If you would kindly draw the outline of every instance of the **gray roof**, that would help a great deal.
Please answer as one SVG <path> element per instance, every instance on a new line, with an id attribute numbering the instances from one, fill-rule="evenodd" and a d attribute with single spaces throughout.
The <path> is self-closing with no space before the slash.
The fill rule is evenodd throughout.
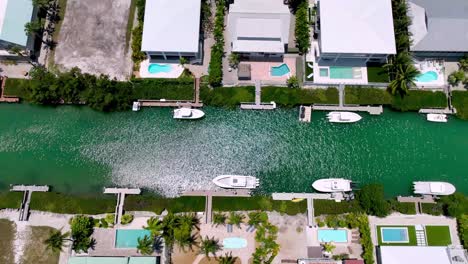
<path id="1" fill-rule="evenodd" d="M 142 42 L 142 51 L 165 52 L 198 52 L 199 48 L 200 18 L 201 4 L 201 0 L 146 0 Z"/>
<path id="2" fill-rule="evenodd" d="M 453 52 L 468 52 L 468 0 L 410 0 L 409 13 L 413 20 L 410 30 L 413 36 L 413 43 L 411 49 L 413 51 L 430 51 Z"/>
<path id="3" fill-rule="evenodd" d="M 340 53 L 363 54 L 396 54 L 396 49 L 392 15 L 391 0 L 327 0 L 319 2 L 320 14 L 320 23 L 321 29 L 320 37 L 321 53 Z"/>

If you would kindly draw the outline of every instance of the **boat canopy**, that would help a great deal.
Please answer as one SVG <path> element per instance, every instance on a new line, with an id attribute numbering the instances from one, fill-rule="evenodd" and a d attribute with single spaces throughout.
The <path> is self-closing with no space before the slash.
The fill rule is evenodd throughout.
<path id="1" fill-rule="evenodd" d="M 247 184 L 247 179 L 244 177 L 235 177 L 235 176 L 231 178 L 231 185 L 235 187 L 245 187 Z"/>
<path id="2" fill-rule="evenodd" d="M 190 117 L 192 112 L 191 113 L 191 109 L 187 108 L 182 108 L 178 111 L 180 111 L 181 116 L 186 117 Z"/>

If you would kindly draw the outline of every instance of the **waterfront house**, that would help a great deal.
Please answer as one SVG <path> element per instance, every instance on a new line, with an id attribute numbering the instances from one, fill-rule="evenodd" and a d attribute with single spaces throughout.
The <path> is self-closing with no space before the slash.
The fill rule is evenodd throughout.
<path id="1" fill-rule="evenodd" d="M 201 0 L 146 0 L 142 41 L 141 50 L 146 53 L 150 61 L 175 62 L 179 62 L 181 57 L 185 57 L 192 63 L 201 63 L 202 57 L 202 43 L 200 35 Z"/>
<path id="2" fill-rule="evenodd" d="M 456 59 L 468 52 L 468 1 L 464 0 L 449 0 L 445 1 L 435 0 L 409 0 L 409 10 L 408 15 L 412 18 L 412 23 L 409 28 L 412 36 L 412 44 L 410 49 L 417 57 L 446 58 L 452 58 Z"/>
<path id="3" fill-rule="evenodd" d="M 31 0 L 0 0 L 0 57 L 16 57 L 17 55 L 9 51 L 14 47 L 18 47 L 27 53 L 33 49 L 34 41 L 34 37 L 25 35 L 25 24 L 35 19 L 35 11 Z"/>
<path id="4" fill-rule="evenodd" d="M 391 0 L 349 0 L 345 1 L 341 0 L 327 0 L 325 1 L 318 1 L 318 23 L 315 24 L 315 31 L 318 35 L 318 48 L 314 52 L 318 62 L 324 64 L 338 64 L 350 66 L 370 62 L 374 62 L 381 63 L 386 62 L 388 56 L 392 54 L 396 54 L 396 48 L 392 13 Z"/>
<path id="5" fill-rule="evenodd" d="M 377 263 L 382 264 L 390 264 L 413 263 L 436 264 L 443 264 L 468 263 L 466 250 L 460 247 L 423 246 L 379 246 L 377 253 Z"/>
<path id="6" fill-rule="evenodd" d="M 290 23 L 291 15 L 288 6 L 284 4 L 284 0 L 235 0 L 234 3 L 230 4 L 227 25 L 227 30 L 230 37 L 230 44 L 233 52 L 240 54 L 243 58 L 258 59 L 281 59 L 286 51 L 290 32 Z"/>

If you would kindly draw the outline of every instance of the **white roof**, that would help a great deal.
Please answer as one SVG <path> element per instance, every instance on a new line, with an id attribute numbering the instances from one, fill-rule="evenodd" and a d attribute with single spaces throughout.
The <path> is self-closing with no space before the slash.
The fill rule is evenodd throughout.
<path id="1" fill-rule="evenodd" d="M 198 52 L 199 48 L 200 17 L 201 7 L 201 0 L 146 0 L 142 44 L 142 51 L 169 52 Z"/>
<path id="2" fill-rule="evenodd" d="M 246 18 L 241 18 L 237 20 L 237 39 L 233 41 L 233 52 L 269 52 L 273 53 L 280 52 L 284 52 L 284 45 L 282 40 L 281 19 Z"/>
<path id="3" fill-rule="evenodd" d="M 447 247 L 439 247 L 417 246 L 380 246 L 381 264 L 395 264 L 408 263 L 441 264 L 451 264 L 449 256 Z"/>
<path id="4" fill-rule="evenodd" d="M 396 54 L 396 49 L 392 13 L 391 0 L 323 0 L 319 2 L 320 14 L 320 23 L 321 29 L 320 33 L 321 49 L 321 53 L 349 53 L 380 54 Z"/>
<path id="5" fill-rule="evenodd" d="M 229 13 L 266 13 L 289 14 L 290 12 L 288 6 L 284 4 L 283 0 L 236 0 L 229 6 Z"/>

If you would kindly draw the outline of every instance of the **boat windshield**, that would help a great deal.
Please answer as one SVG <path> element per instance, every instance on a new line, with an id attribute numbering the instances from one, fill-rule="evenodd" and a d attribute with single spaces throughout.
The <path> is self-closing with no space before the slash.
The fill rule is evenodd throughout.
<path id="1" fill-rule="evenodd" d="M 247 182 L 245 178 L 233 177 L 232 178 L 231 182 L 232 186 L 238 186 L 238 187 L 242 186 L 246 186 L 247 184 Z"/>

